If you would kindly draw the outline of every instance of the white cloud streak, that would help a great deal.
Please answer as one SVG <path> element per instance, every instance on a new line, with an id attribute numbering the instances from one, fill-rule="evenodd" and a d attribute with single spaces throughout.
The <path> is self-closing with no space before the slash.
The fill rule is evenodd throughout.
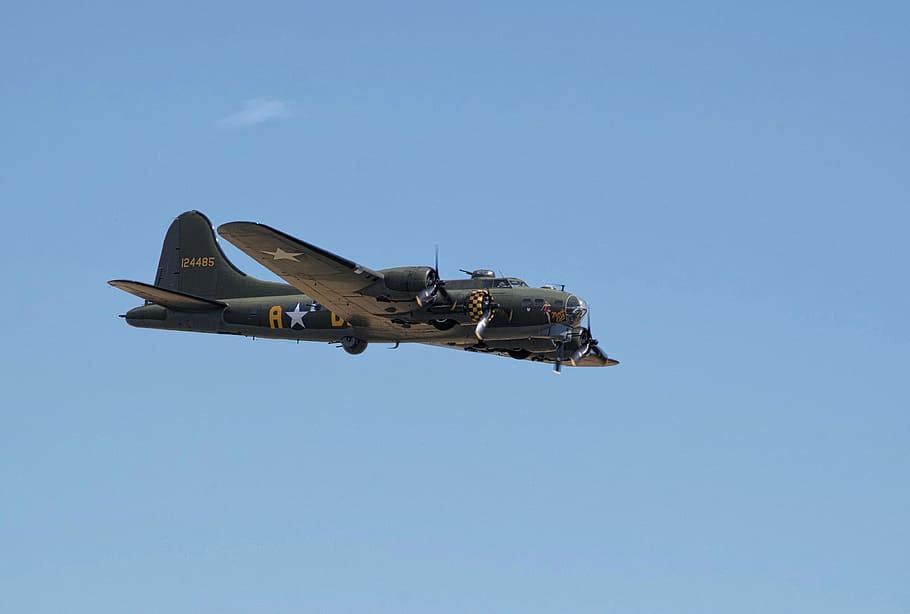
<path id="1" fill-rule="evenodd" d="M 223 127 L 230 128 L 235 128 L 253 126 L 269 121 L 289 118 L 295 114 L 287 103 L 281 100 L 269 98 L 255 98 L 242 102 L 242 109 L 219 120 L 218 124 Z"/>

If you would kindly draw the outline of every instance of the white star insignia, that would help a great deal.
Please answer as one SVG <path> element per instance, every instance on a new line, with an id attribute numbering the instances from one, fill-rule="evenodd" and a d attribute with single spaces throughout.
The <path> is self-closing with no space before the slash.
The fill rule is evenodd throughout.
<path id="1" fill-rule="evenodd" d="M 290 253 L 285 251 L 280 248 L 277 248 L 273 251 L 263 251 L 263 253 L 269 255 L 273 256 L 273 260 L 289 260 L 297 262 L 300 261 L 296 258 L 302 255 L 302 252 Z"/>
<path id="2" fill-rule="evenodd" d="M 303 320 L 308 311 L 301 311 L 300 307 L 300 303 L 298 303 L 293 311 L 289 311 L 284 314 L 291 318 L 290 328 L 294 328 L 295 325 L 299 324 L 301 328 L 306 328 Z"/>

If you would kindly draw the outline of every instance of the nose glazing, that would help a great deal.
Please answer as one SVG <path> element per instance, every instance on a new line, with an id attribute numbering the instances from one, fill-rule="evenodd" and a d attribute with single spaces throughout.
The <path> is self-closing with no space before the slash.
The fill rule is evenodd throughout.
<path id="1" fill-rule="evenodd" d="M 579 326 L 588 310 L 588 305 L 584 300 L 576 296 L 571 295 L 566 302 L 566 311 L 567 319 L 572 326 Z"/>

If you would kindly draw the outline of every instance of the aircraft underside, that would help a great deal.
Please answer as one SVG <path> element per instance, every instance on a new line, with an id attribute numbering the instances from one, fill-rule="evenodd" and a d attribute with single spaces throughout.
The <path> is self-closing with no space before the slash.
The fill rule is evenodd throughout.
<path id="1" fill-rule="evenodd" d="M 159 305 L 148 305 L 132 310 L 123 316 L 130 325 L 142 328 L 218 334 L 242 335 L 247 337 L 336 344 L 351 354 L 360 354 L 371 344 L 386 344 L 393 345 L 416 343 L 480 353 L 486 353 L 539 362 L 555 363 L 558 357 L 558 348 L 552 325 L 501 329 L 490 327 L 482 342 L 475 338 L 473 326 L 457 325 L 443 332 L 428 324 L 413 324 L 396 332 L 349 326 L 331 312 L 324 312 L 321 319 L 312 312 L 292 327 L 260 326 L 232 322 L 225 318 L 227 311 L 204 313 L 196 313 L 170 310 Z M 590 353 L 576 361 L 575 366 L 607 366 L 618 363 L 602 355 L 596 346 Z M 562 360 L 570 360 L 571 352 L 564 352 Z M 282 319 L 286 319 L 286 314 L 282 309 Z"/>

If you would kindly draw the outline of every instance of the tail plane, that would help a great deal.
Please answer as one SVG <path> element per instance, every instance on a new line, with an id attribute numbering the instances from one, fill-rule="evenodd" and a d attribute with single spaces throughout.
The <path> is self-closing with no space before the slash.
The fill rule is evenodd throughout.
<path id="1" fill-rule="evenodd" d="M 168 290 L 140 282 L 127 280 L 112 280 L 107 282 L 112 286 L 134 295 L 145 300 L 150 303 L 155 303 L 177 311 L 204 311 L 226 307 L 226 303 L 171 290 Z"/>
<path id="2" fill-rule="evenodd" d="M 218 244 L 214 230 L 209 219 L 199 211 L 187 211 L 176 218 L 171 224 L 165 237 L 153 285 L 127 280 L 111 280 L 109 284 L 146 300 L 179 311 L 203 311 L 224 307 L 220 299 L 247 297 L 280 296 L 299 293 L 292 286 L 282 283 L 265 281 L 246 275 L 231 263 Z"/>

